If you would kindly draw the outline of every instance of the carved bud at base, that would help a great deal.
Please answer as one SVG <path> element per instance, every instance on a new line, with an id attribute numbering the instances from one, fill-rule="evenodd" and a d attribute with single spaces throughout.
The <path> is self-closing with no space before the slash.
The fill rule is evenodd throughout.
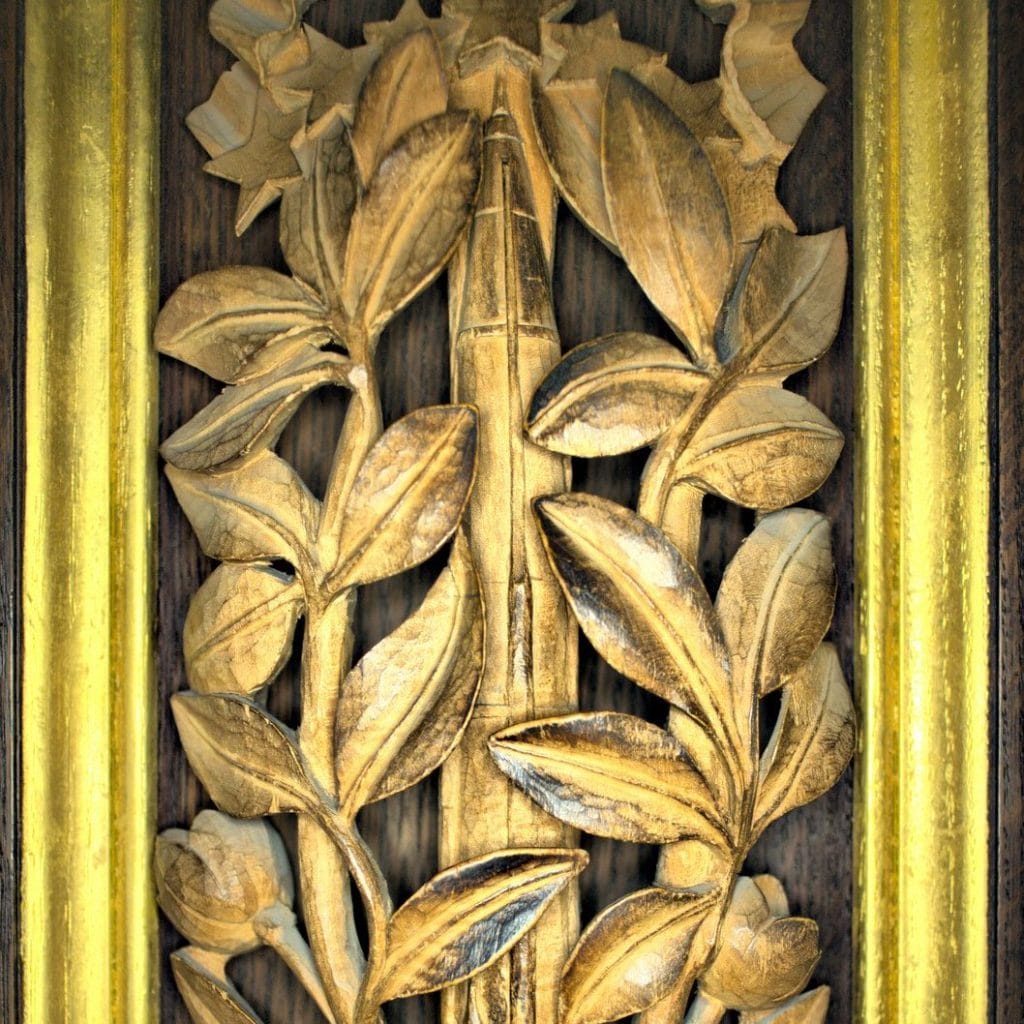
<path id="1" fill-rule="evenodd" d="M 739 877 L 723 922 L 721 946 L 717 956 L 700 980 L 701 992 L 729 1008 L 746 1011 L 770 1009 L 801 991 L 807 983 L 821 955 L 816 922 L 808 919 L 788 916 L 788 905 L 782 885 L 774 876 Z"/>
<path id="2" fill-rule="evenodd" d="M 194 820 L 190 830 L 168 829 L 157 837 L 155 863 L 159 905 L 178 929 L 189 941 L 203 948 L 232 956 L 258 948 L 264 942 L 262 919 L 290 912 L 294 896 L 294 884 L 284 845 L 276 831 L 265 820 L 240 821 L 214 810 L 203 810 Z"/>

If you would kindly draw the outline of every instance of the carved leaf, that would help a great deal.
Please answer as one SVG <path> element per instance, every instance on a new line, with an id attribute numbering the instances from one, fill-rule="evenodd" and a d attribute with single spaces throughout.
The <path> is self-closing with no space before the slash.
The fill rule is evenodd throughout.
<path id="1" fill-rule="evenodd" d="M 551 22 L 541 23 L 542 59 L 542 79 L 564 81 L 592 81 L 597 83 L 603 90 L 613 69 L 628 71 L 651 64 L 664 65 L 667 59 L 665 54 L 638 43 L 622 39 L 618 18 L 612 10 L 584 24 L 570 24 Z"/>
<path id="2" fill-rule="evenodd" d="M 715 604 L 732 661 L 736 707 L 744 716 L 753 698 L 769 693 L 780 685 L 784 677 L 800 668 L 816 650 L 831 623 L 836 585 L 828 520 L 816 513 L 801 509 L 790 509 L 764 517 L 739 550 L 725 572 Z"/>
<path id="3" fill-rule="evenodd" d="M 394 913 L 388 928 L 388 954 L 381 973 L 379 996 L 381 1002 L 431 991 L 468 978 L 497 959 L 526 933 L 560 889 L 586 866 L 586 854 L 578 850 L 504 850 L 460 864 L 438 874 Z"/>
<path id="4" fill-rule="evenodd" d="M 664 65 L 665 55 L 621 38 L 618 20 L 612 11 L 586 24 L 542 24 L 542 89 L 538 93 L 536 118 L 540 135 L 545 144 L 554 177 L 570 204 L 598 236 L 616 252 L 605 201 L 601 168 L 600 143 L 603 97 L 612 68 L 636 73 L 638 69 Z"/>
<path id="5" fill-rule="evenodd" d="M 313 0 L 261 0 L 257 3 L 247 0 L 216 0 L 210 13 L 210 30 L 213 37 L 255 68 L 262 68 L 267 49 L 272 54 L 287 43 L 297 27 L 303 14 Z"/>
<path id="6" fill-rule="evenodd" d="M 228 388 L 167 439 L 161 447 L 161 453 L 167 461 L 180 468 L 191 470 L 210 470 L 230 461 L 272 447 L 307 395 L 312 391 L 329 383 L 340 384 L 346 383 L 351 364 L 347 358 L 306 345 L 300 354 L 270 373 L 241 385 Z"/>
<path id="7" fill-rule="evenodd" d="M 338 576 L 340 586 L 363 584 L 405 571 L 432 555 L 451 535 L 459 523 L 475 474 L 477 425 L 476 412 L 469 406 L 439 406 L 420 409 L 393 424 L 370 450 L 355 479 L 342 520 Z"/>
<path id="8" fill-rule="evenodd" d="M 690 762 L 683 747 L 665 731 L 634 716 L 609 712 L 578 714 L 526 723 L 496 733 L 488 744 L 500 768 L 525 792 L 555 817 L 589 833 L 631 842 L 666 843 L 692 836 L 728 848 L 729 836 L 708 786 Z"/>
<path id="9" fill-rule="evenodd" d="M 351 815 L 372 799 L 387 779 L 400 753 L 411 746 L 414 735 L 429 719 L 445 715 L 442 700 L 477 688 L 483 660 L 483 632 L 482 603 L 467 546 L 464 541 L 458 543 L 452 559 L 415 614 L 363 657 L 343 684 L 336 741 L 339 799 Z M 444 730 L 432 739 L 441 741 L 441 750 L 422 748 L 417 752 L 419 762 L 435 766 L 452 745 Z M 421 743 L 427 736 L 415 737 Z"/>
<path id="10" fill-rule="evenodd" d="M 609 213 L 616 240 L 633 275 L 656 306 L 702 362 L 714 361 L 712 334 L 730 280 L 733 239 L 726 205 L 709 160 L 693 134 L 655 95 L 628 74 L 613 71 L 605 101 L 602 158 Z"/>
<path id="11" fill-rule="evenodd" d="M 187 126 L 212 159 L 243 146 L 251 135 L 255 119 L 259 92 L 258 78 L 244 62 L 236 62 L 220 76 L 208 100 L 190 111 L 185 120 Z"/>
<path id="12" fill-rule="evenodd" d="M 774 384 L 819 359 L 835 338 L 841 318 L 847 268 L 845 232 L 840 228 L 827 233 L 801 237 L 784 230 L 771 230 L 763 237 L 741 282 L 741 296 L 729 311 L 722 336 L 723 360 L 742 359 L 752 373 L 764 374 Z"/>
<path id="13" fill-rule="evenodd" d="M 578 457 L 614 456 L 653 443 L 686 409 L 695 393 L 709 381 L 706 372 L 694 366 L 676 347 L 653 336 L 632 332 L 609 335 L 572 349 L 547 376 L 534 395 L 529 415 L 528 430 L 532 441 L 549 449 Z"/>
<path id="14" fill-rule="evenodd" d="M 480 687 L 482 677 L 479 670 L 474 672 L 453 673 L 446 688 L 437 701 L 433 713 L 422 721 L 398 754 L 368 800 L 369 804 L 388 798 L 417 784 L 442 765 L 457 747 L 470 720 Z"/>
<path id="15" fill-rule="evenodd" d="M 231 267 L 197 275 L 179 287 L 160 311 L 155 330 L 155 342 L 159 351 L 196 367 L 214 378 L 231 383 L 238 383 L 246 378 L 250 361 L 276 337 L 296 329 L 324 328 L 326 312 L 309 291 L 294 279 L 261 267 Z"/>
<path id="16" fill-rule="evenodd" d="M 170 959 L 176 984 L 194 1024 L 263 1024 L 260 1018 L 223 974 L 219 977 L 201 963 L 186 949 L 172 953 Z"/>
<path id="17" fill-rule="evenodd" d="M 753 245 L 757 243 L 766 230 L 777 229 L 795 233 L 798 228 L 780 202 L 776 192 L 779 173 L 778 166 L 768 161 L 752 165 L 744 164 L 742 143 L 739 139 L 710 137 L 704 140 L 704 146 L 724 195 L 734 235 L 734 272 L 738 270 Z"/>
<path id="18" fill-rule="evenodd" d="M 439 116 L 414 127 L 386 157 L 354 213 L 347 248 L 342 295 L 344 306 L 352 318 L 361 320 L 369 333 L 374 334 L 400 309 L 425 287 L 447 262 L 467 222 L 477 190 L 479 178 L 480 139 L 477 118 L 462 112 Z"/>
<path id="19" fill-rule="evenodd" d="M 680 744 L 695 767 L 710 789 L 717 808 L 732 808 L 735 795 L 721 751 L 705 725 L 687 713 L 674 706 L 669 709 L 669 732 Z"/>
<path id="20" fill-rule="evenodd" d="M 830 1000 L 830 990 L 828 986 L 822 986 L 789 1000 L 781 1006 L 765 1012 L 750 1012 L 740 1014 L 740 1024 L 825 1024 Z"/>
<path id="21" fill-rule="evenodd" d="M 634 69 L 634 75 L 673 111 L 690 129 L 700 141 L 712 165 L 728 209 L 734 244 L 734 270 L 738 267 L 750 245 L 757 242 L 768 227 L 780 227 L 796 232 L 796 226 L 779 201 L 776 192 L 779 166 L 769 161 L 752 164 L 743 160 L 742 143 L 720 110 L 721 88 L 717 81 L 688 83 L 666 67 L 649 64 Z"/>
<path id="22" fill-rule="evenodd" d="M 753 386 L 734 389 L 718 402 L 695 433 L 675 468 L 676 480 L 698 482 L 704 488 L 741 506 L 772 512 L 806 498 L 823 484 L 833 469 L 843 446 L 843 436 L 827 417 L 800 395 L 778 388 Z"/>
<path id="23" fill-rule="evenodd" d="M 261 212 L 277 201 L 284 190 L 300 180 L 302 172 L 291 144 L 305 127 L 305 111 L 301 107 L 285 111 L 278 107 L 269 91 L 262 89 L 257 94 L 254 121 L 249 137 L 241 147 L 224 153 L 207 163 L 204 168 L 206 172 L 240 185 L 234 230 L 239 237 L 246 232 Z"/>
<path id="24" fill-rule="evenodd" d="M 375 65 L 363 86 L 352 134 L 352 146 L 361 181 L 369 184 L 381 160 L 407 131 L 423 121 L 445 113 L 448 99 L 448 85 L 437 40 L 428 28 L 412 34 L 388 49 Z"/>
<path id="25" fill-rule="evenodd" d="M 743 158 L 748 165 L 767 158 L 777 164 L 782 162 L 791 150 L 808 118 L 825 94 L 825 87 L 810 75 L 793 46 L 794 35 L 802 27 L 810 4 L 809 0 L 699 0 L 699 4 L 716 20 L 729 22 L 723 43 L 720 81 L 722 88 L 722 109 L 744 141 Z"/>
<path id="26" fill-rule="evenodd" d="M 198 536 L 204 552 L 210 557 L 230 561 L 265 561 L 283 559 L 297 565 L 302 562 L 314 536 L 319 515 L 319 504 L 289 465 L 272 453 L 264 452 L 235 469 L 216 473 L 198 473 L 167 466 L 166 472 L 178 499 Z"/>
<path id="27" fill-rule="evenodd" d="M 172 696 L 171 703 L 177 729 L 191 767 L 217 806 L 225 813 L 244 818 L 307 810 L 317 805 L 318 799 L 293 732 L 250 699 L 235 695 L 206 695 L 185 691 Z"/>
<path id="28" fill-rule="evenodd" d="M 201 693 L 224 692 L 253 695 L 279 674 L 290 656 L 295 626 L 304 606 L 303 588 L 296 580 L 269 567 L 225 564 L 217 568 L 192 598 L 184 626 L 183 643 L 187 675 L 192 688 Z"/>
<path id="29" fill-rule="evenodd" d="M 303 32 L 310 44 L 310 58 L 308 64 L 278 78 L 279 83 L 297 96 L 308 97 L 307 119 L 310 123 L 306 131 L 306 138 L 327 135 L 342 123 L 350 127 L 354 120 L 360 91 L 365 80 L 374 63 L 379 59 L 381 48 L 367 39 L 367 44 L 350 48 L 342 47 L 335 41 L 317 32 L 308 24 L 303 26 Z"/>
<path id="30" fill-rule="evenodd" d="M 835 648 L 827 643 L 821 645 L 810 661 L 784 686 L 782 705 L 773 734 L 762 758 L 759 788 L 754 816 L 756 836 L 772 821 L 793 809 L 817 799 L 834 785 L 851 759 L 855 746 L 855 712 Z"/>
<path id="31" fill-rule="evenodd" d="M 569 494 L 540 500 L 536 506 L 549 555 L 582 630 L 604 659 L 616 670 L 675 705 L 696 714 L 712 728 L 728 727 L 728 657 L 712 605 L 699 578 L 662 533 L 637 515 L 606 500 L 589 495 Z"/>
<path id="32" fill-rule="evenodd" d="M 644 1010 L 661 1000 L 678 982 L 687 962 L 693 937 L 717 899 L 717 891 L 673 891 L 654 887 L 626 896 L 601 912 L 583 933 L 564 970 L 562 985 L 562 1024 L 598 1024 L 619 1019 Z"/>
<path id="33" fill-rule="evenodd" d="M 460 742 L 472 714 L 482 680 L 482 666 L 477 666 L 475 671 L 452 672 L 444 690 L 436 702 L 433 711 L 414 730 L 369 798 L 370 803 L 385 799 L 417 784 L 442 765 Z M 478 601 L 476 615 L 480 618 L 475 622 L 469 642 L 472 649 L 476 630 L 483 628 L 482 607 Z M 481 634 L 481 659 L 483 640 Z"/>
<path id="34" fill-rule="evenodd" d="M 465 21 L 467 25 L 462 51 L 464 53 L 499 36 L 504 36 L 521 48 L 536 54 L 540 44 L 540 26 L 543 22 L 558 20 L 572 8 L 574 0 L 522 0 L 514 3 L 509 0 L 487 0 L 483 3 L 478 0 L 445 0 L 443 10 L 448 17 Z"/>
<path id="35" fill-rule="evenodd" d="M 617 254 L 618 250 L 607 208 L 600 161 L 603 91 L 596 80 L 576 80 L 568 82 L 552 81 L 537 95 L 535 110 L 537 128 L 549 159 L 549 164 L 561 194 L 577 215 L 597 237 Z"/>
<path id="36" fill-rule="evenodd" d="M 291 271 L 317 292 L 332 308 L 338 305 L 344 262 L 344 253 L 357 192 L 356 171 L 351 147 L 346 133 L 341 129 L 335 135 L 318 140 L 312 148 L 310 174 L 285 189 L 282 196 L 279 225 L 281 248 Z"/>

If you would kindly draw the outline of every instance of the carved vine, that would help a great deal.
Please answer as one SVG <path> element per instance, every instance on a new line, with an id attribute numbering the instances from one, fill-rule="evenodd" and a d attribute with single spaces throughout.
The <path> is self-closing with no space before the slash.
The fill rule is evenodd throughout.
<path id="1" fill-rule="evenodd" d="M 777 879 L 741 875 L 748 852 L 771 821 L 828 790 L 854 751 L 854 712 L 835 650 L 826 640 L 836 588 L 826 519 L 790 506 L 816 491 L 834 467 L 843 438 L 823 414 L 782 382 L 823 355 L 837 331 L 847 270 L 843 231 L 801 237 L 774 195 L 777 171 L 822 93 L 791 47 L 808 3 L 705 2 L 708 13 L 728 19 L 719 79 L 690 86 L 667 69 L 664 56 L 621 39 L 611 14 L 585 25 L 555 24 L 572 3 L 452 0 L 437 20 L 408 0 L 394 21 L 365 26 L 367 45 L 347 50 L 300 21 L 311 0 L 216 0 L 210 29 L 239 59 L 188 123 L 212 158 L 206 169 L 240 184 L 237 231 L 280 199 L 280 244 L 292 276 L 257 267 L 226 268 L 192 278 L 171 297 L 157 322 L 157 347 L 225 383 L 225 390 L 162 445 L 170 482 L 207 555 L 222 563 L 194 596 L 183 631 L 189 689 L 171 700 L 189 762 L 218 807 L 157 838 L 156 867 L 161 907 L 190 944 L 171 958 L 180 992 L 196 1022 L 258 1021 L 225 972 L 229 959 L 265 944 L 277 950 L 331 1022 L 374 1024 L 386 1002 L 460 983 L 500 961 L 586 864 L 574 848 L 504 848 L 444 869 L 398 908 L 356 822 L 360 808 L 422 781 L 462 742 L 482 680 L 488 615 L 463 519 L 478 470 L 478 411 L 469 405 L 423 408 L 385 427 L 374 354 L 382 330 L 453 258 L 479 205 L 483 138 L 539 134 L 558 192 L 596 235 L 621 256 L 675 336 L 614 333 L 573 349 L 542 379 L 522 417 L 531 444 L 568 457 L 609 456 L 650 445 L 637 511 L 580 492 L 541 496 L 534 508 L 548 562 L 582 631 L 612 668 L 670 703 L 668 728 L 616 712 L 571 713 L 511 724 L 489 734 L 494 763 L 548 814 L 591 834 L 662 846 L 656 880 L 597 914 L 562 967 L 558 1013 L 563 1024 L 595 1024 L 642 1012 L 647 1024 L 709 1024 L 735 1009 L 744 1023 L 811 1024 L 826 1019 L 828 988 L 803 992 L 820 954 L 815 922 L 791 915 Z M 359 588 L 422 563 L 452 540 L 448 564 L 416 613 L 353 665 L 353 619 Z M 351 397 L 322 500 L 273 447 L 306 395 L 321 387 L 347 388 Z M 483 132 L 458 83 L 471 57 L 505 36 L 501 58 L 532 68 L 534 119 Z M 758 510 L 758 523 L 726 570 L 714 602 L 696 571 L 705 494 Z M 304 618 L 298 729 L 268 713 L 265 692 L 289 660 L 298 619 Z M 296 925 L 293 869 L 267 814 L 298 814 L 298 887 L 306 935 Z M 511 1011 L 472 997 L 467 1020 L 501 1024 Z M 762 697 L 783 694 L 767 747 L 759 743 Z M 364 907 L 368 937 L 359 940 L 349 882 Z M 507 217 L 534 216 L 523 198 Z M 504 266 L 524 274 L 506 247 Z"/>

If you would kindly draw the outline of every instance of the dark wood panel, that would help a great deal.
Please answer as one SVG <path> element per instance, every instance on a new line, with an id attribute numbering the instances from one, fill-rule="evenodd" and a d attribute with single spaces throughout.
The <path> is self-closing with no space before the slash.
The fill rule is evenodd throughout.
<path id="1" fill-rule="evenodd" d="M 993 221 L 993 296 L 995 304 L 994 384 L 995 448 L 998 511 L 994 541 L 997 546 L 996 639 L 998 656 L 993 757 L 995 777 L 994 888 L 995 943 L 992 957 L 994 1016 L 997 1024 L 1017 1024 L 1024 1019 L 1024 969 L 1020 960 L 1024 942 L 1024 701 L 1021 696 L 1024 667 L 1024 479 L 1024 352 L 1024 301 L 1020 282 L 1024 266 L 1024 217 L 1020 211 L 1024 189 L 1024 92 L 1021 87 L 1021 69 L 1024 58 L 1024 9 L 1017 0 L 999 0 L 992 7 Z"/>
<path id="2" fill-rule="evenodd" d="M 0 194 L 0 443 L 0 768 L 0 1012 L 0 1019 L 16 1021 L 20 1013 L 19 908 L 20 689 L 20 571 L 22 487 L 22 409 L 23 397 L 21 355 L 24 317 L 24 290 L 21 105 L 22 4 L 5 4 L 0 11 L 0 180 L 3 184 Z"/>
<path id="3" fill-rule="evenodd" d="M 161 300 L 192 274 L 230 263 L 280 264 L 273 215 L 262 217 L 241 241 L 230 233 L 236 189 L 202 174 L 203 153 L 182 125 L 186 112 L 204 100 L 229 59 L 205 32 L 206 0 L 182 0 L 165 6 L 162 112 Z M 750 858 L 755 869 L 771 869 L 785 881 L 795 910 L 819 919 L 825 952 L 816 976 L 834 987 L 833 1021 L 849 1021 L 851 1010 L 851 788 L 848 774 L 829 796 L 772 828 Z M 850 0 L 817 0 L 799 41 L 806 63 L 830 88 L 784 171 L 780 193 L 803 232 L 850 224 L 851 150 Z M 186 685 L 180 655 L 181 629 L 189 598 L 209 569 L 166 485 L 160 495 L 160 826 L 187 823 L 205 800 L 187 769 L 168 711 L 167 696 Z M 663 325 L 620 263 L 563 211 L 559 221 L 555 277 L 556 307 L 566 348 L 610 330 L 636 328 L 663 333 Z M 380 356 L 387 418 L 448 397 L 444 285 L 433 286 L 387 330 Z M 636 0 L 580 0 L 572 20 L 585 21 L 611 8 L 618 10 L 623 36 L 667 50 L 672 68 L 693 81 L 716 74 L 721 32 L 689 4 Z M 362 826 L 400 900 L 434 870 L 436 787 L 430 782 L 368 811 Z M 841 582 L 834 631 L 848 671 L 852 652 L 852 477 L 849 445 L 839 467 L 814 504 L 832 517 Z M 586 917 L 618 895 L 650 882 L 656 850 L 592 840 L 592 865 L 583 878 L 583 906 Z M 243 990 L 270 1020 L 314 1020 L 311 1005 L 273 956 L 260 954 L 239 963 L 235 974 Z M 325 438 L 334 438 L 343 410 L 339 402 L 314 396 L 282 439 L 282 454 L 295 463 L 315 489 L 324 483 Z M 795 381 L 851 438 L 853 365 L 848 314 L 835 347 L 822 363 Z M 397 625 L 424 593 L 435 566 L 367 589 L 361 602 L 359 646 L 363 649 Z M 585 707 L 612 707 L 657 717 L 662 710 L 583 649 L 580 690 Z M 165 436 L 212 397 L 214 385 L 186 367 L 164 360 L 161 369 L 161 434 Z M 709 505 L 701 568 L 715 587 L 725 562 L 751 527 L 750 518 L 725 505 Z M 394 15 L 398 0 L 332 1 L 313 6 L 312 22 L 348 46 L 357 44 L 362 22 Z M 634 503 L 642 460 L 627 458 L 576 464 L 576 487 Z M 164 1024 L 186 1022 L 166 966 L 166 955 L 179 941 L 163 924 Z M 433 1019 L 435 1003 L 427 999 L 396 1004 L 391 1018 L 412 1024 Z M 275 684 L 272 706 L 286 718 L 294 714 L 294 672 Z"/>

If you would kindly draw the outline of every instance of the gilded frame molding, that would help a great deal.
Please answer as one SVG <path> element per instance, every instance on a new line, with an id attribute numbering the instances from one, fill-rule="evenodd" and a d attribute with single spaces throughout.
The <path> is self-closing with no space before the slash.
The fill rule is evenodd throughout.
<path id="1" fill-rule="evenodd" d="M 987 1020 L 989 941 L 989 698 L 990 688 L 988 373 L 990 334 L 987 4 L 971 0 L 936 5 L 927 0 L 857 0 L 854 6 L 854 128 L 855 340 L 857 365 L 856 546 L 858 704 L 861 716 L 861 751 L 855 763 L 855 930 L 857 941 L 857 1016 L 859 1021 L 962 1022 Z"/>
<path id="2" fill-rule="evenodd" d="M 158 998 L 156 915 L 149 867 L 155 816 L 155 701 L 152 627 L 154 600 L 156 361 L 150 338 L 156 303 L 159 5 L 148 0 L 82 0 L 52 4 L 25 5 L 25 220 L 27 272 L 23 622 L 22 948 L 24 1021 L 155 1020 Z"/>
<path id="3" fill-rule="evenodd" d="M 854 0 L 855 307 L 858 373 L 857 498 L 858 678 L 863 747 L 857 763 L 855 916 L 859 1022 L 972 1022 L 985 1019 L 988 998 L 989 570 L 988 384 L 989 300 L 987 5 L 977 0 Z M 156 367 L 149 336 L 156 301 L 159 5 L 150 0 L 82 0 L 56 5 L 26 4 L 25 110 L 27 283 L 25 540 L 22 605 L 24 642 L 22 947 L 25 1021 L 157 1019 L 159 977 L 149 859 L 153 832 L 155 763 L 153 649 Z"/>

